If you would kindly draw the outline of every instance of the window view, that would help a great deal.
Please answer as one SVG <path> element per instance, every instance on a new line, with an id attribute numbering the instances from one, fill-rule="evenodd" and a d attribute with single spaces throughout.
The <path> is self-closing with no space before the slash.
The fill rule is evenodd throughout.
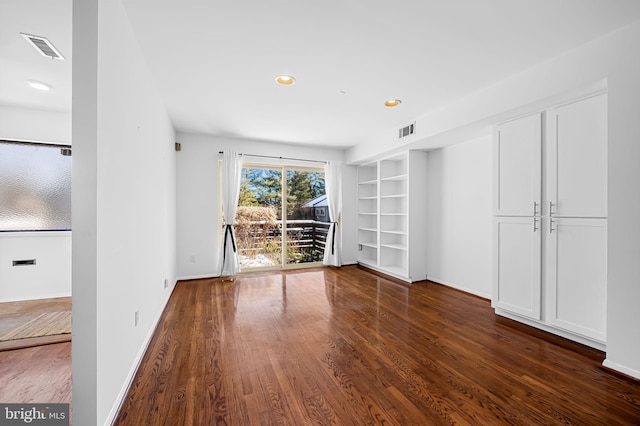
<path id="1" fill-rule="evenodd" d="M 329 222 L 329 218 L 325 190 L 324 170 L 318 169 L 305 169 L 247 165 L 242 172 L 240 195 L 235 222 L 235 230 L 241 267 L 244 271 L 249 268 L 277 268 L 289 265 L 322 261 Z"/>
<path id="2" fill-rule="evenodd" d="M 241 269 L 282 265 L 282 244 L 281 240 L 282 228 L 282 171 L 278 170 L 262 168 L 243 168 L 241 181 L 239 201 L 235 219 L 235 230 Z"/>
<path id="3" fill-rule="evenodd" d="M 285 260 L 287 264 L 298 263 L 321 262 L 324 254 L 324 248 L 330 220 L 328 216 L 327 203 L 325 189 L 324 171 L 319 172 L 296 170 L 286 170 L 287 204 L 286 208 L 287 250 Z"/>
<path id="4" fill-rule="evenodd" d="M 0 141 L 0 212 L 0 231 L 46 231 L 71 229 L 71 166 L 70 147 Z"/>

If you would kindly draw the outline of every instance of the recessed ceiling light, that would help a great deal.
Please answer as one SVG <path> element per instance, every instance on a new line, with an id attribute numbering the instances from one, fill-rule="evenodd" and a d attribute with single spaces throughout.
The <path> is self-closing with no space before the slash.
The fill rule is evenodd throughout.
<path id="1" fill-rule="evenodd" d="M 52 88 L 52 86 L 46 83 L 40 81 L 34 80 L 28 80 L 27 82 L 32 88 L 43 91 L 50 91 Z"/>
<path id="2" fill-rule="evenodd" d="M 390 99 L 386 101 L 384 105 L 387 107 L 395 107 L 399 105 L 402 101 L 397 99 Z"/>
<path id="3" fill-rule="evenodd" d="M 276 76 L 276 81 L 278 84 L 287 86 L 292 85 L 295 83 L 295 78 L 291 76 L 287 75 L 281 75 L 277 77 Z"/>

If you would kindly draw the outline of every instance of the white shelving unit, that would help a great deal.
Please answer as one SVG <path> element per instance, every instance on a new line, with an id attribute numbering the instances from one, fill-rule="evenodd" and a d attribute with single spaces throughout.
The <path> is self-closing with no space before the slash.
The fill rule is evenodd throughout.
<path id="1" fill-rule="evenodd" d="M 358 234 L 359 254 L 358 261 L 363 264 L 373 267 L 377 266 L 378 262 L 378 173 L 377 162 L 361 165 L 358 169 Z"/>
<path id="2" fill-rule="evenodd" d="M 426 221 L 424 215 L 426 207 L 426 153 L 419 151 L 409 151 L 360 166 L 358 176 L 358 223 L 359 263 L 408 282 L 412 282 L 426 279 Z"/>

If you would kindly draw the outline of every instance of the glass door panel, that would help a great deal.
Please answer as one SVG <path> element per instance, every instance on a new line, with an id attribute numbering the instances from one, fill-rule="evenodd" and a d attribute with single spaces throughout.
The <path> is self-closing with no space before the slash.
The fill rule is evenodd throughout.
<path id="1" fill-rule="evenodd" d="M 235 220 L 235 229 L 241 269 L 256 268 L 278 268 L 282 266 L 282 169 L 277 169 L 254 167 L 245 167 L 242 172 L 239 202 Z"/>
<path id="2" fill-rule="evenodd" d="M 316 171 L 293 169 L 287 169 L 285 186 L 286 198 L 286 251 L 285 264 L 295 264 L 321 262 L 323 258 L 327 234 L 330 222 L 325 187 L 324 171 Z"/>
<path id="3" fill-rule="evenodd" d="M 330 221 L 325 191 L 324 171 L 320 169 L 298 169 L 273 166 L 247 165 L 242 171 L 240 194 L 235 221 L 235 229 L 241 270 L 256 269 L 279 269 L 288 266 L 322 261 Z"/>

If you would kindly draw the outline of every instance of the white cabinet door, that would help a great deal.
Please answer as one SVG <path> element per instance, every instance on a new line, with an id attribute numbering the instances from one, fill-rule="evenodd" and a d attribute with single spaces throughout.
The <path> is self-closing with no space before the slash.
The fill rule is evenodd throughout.
<path id="1" fill-rule="evenodd" d="M 540 218 L 534 217 L 496 217 L 494 231 L 495 235 L 494 258 L 494 283 L 492 303 L 494 307 L 503 309 L 536 320 L 540 320 L 541 292 L 541 241 Z"/>
<path id="2" fill-rule="evenodd" d="M 547 291 L 547 307 L 546 311 L 547 321 L 555 326 L 606 343 L 607 253 L 607 219 L 600 219 L 548 218 L 550 228 L 545 230 L 546 238 L 546 268 L 545 283 Z"/>
<path id="3" fill-rule="evenodd" d="M 607 94 L 600 94 L 549 110 L 548 118 L 547 149 L 546 161 L 547 167 L 546 203 L 545 210 L 550 208 L 549 203 L 552 203 L 551 212 L 554 216 L 571 217 L 607 217 Z"/>
<path id="4" fill-rule="evenodd" d="M 533 216 L 540 213 L 541 189 L 541 145 L 542 125 L 541 114 L 535 114 L 496 126 L 494 141 L 496 181 L 495 214 L 499 216 Z"/>

